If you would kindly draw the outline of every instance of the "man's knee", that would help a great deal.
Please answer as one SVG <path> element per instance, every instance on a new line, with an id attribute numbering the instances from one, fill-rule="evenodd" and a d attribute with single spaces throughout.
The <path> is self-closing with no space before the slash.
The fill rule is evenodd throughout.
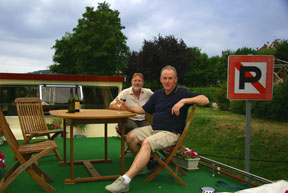
<path id="1" fill-rule="evenodd" d="M 139 141 L 136 135 L 132 130 L 131 132 L 129 132 L 126 136 L 126 142 L 129 143 L 139 143 Z"/>
<path id="2" fill-rule="evenodd" d="M 150 143 L 148 139 L 144 139 L 141 145 L 141 147 L 143 147 L 147 148 L 151 150 Z"/>

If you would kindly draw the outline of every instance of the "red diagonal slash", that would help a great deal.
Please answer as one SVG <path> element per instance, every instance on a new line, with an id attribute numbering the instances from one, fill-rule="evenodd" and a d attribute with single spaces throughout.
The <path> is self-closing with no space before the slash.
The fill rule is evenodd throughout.
<path id="1" fill-rule="evenodd" d="M 252 82 L 254 83 L 250 83 L 262 94 L 266 93 L 265 92 L 265 89 L 261 83 L 259 82 Z M 235 66 L 238 70 L 239 71 L 240 71 L 240 67 L 243 66 L 240 62 L 236 62 Z M 249 72 L 245 72 L 245 76 L 250 78 L 253 77 L 255 77 Z"/>

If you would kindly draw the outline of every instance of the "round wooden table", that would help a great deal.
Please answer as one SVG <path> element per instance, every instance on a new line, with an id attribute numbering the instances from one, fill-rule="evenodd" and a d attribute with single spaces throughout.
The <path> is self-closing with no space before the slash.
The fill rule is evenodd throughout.
<path id="1" fill-rule="evenodd" d="M 82 182 L 103 180 L 107 180 L 116 179 L 120 175 L 105 176 L 101 176 L 93 166 L 92 163 L 103 162 L 111 162 L 111 159 L 108 159 L 107 154 L 107 129 L 108 131 L 107 123 L 122 123 L 121 134 L 121 175 L 125 174 L 125 159 L 124 155 L 125 143 L 125 129 L 124 125 L 127 121 L 127 118 L 134 116 L 137 114 L 126 111 L 121 111 L 105 109 L 83 109 L 79 112 L 73 113 L 67 113 L 67 110 L 55 110 L 49 111 L 51 116 L 56 117 L 63 118 L 63 127 L 64 131 L 63 142 L 63 147 L 64 149 L 63 154 L 64 160 L 58 164 L 65 165 L 70 164 L 70 179 L 65 179 L 64 184 L 74 184 L 78 182 Z M 74 147 L 73 124 L 100 124 L 105 123 L 105 142 L 104 146 L 105 151 L 104 155 L 104 159 L 74 161 Z M 91 176 L 83 178 L 74 178 L 74 164 L 83 164 L 88 170 Z M 70 126 L 70 161 L 68 162 L 66 158 L 66 128 L 67 122 Z"/>

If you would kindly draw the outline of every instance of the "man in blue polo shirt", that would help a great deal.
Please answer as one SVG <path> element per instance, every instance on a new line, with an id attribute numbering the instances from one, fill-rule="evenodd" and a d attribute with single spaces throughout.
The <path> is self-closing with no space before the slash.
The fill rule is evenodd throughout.
<path id="1" fill-rule="evenodd" d="M 122 110 L 128 110 L 137 113 L 145 113 L 154 114 L 152 126 L 147 126 L 134 129 L 126 135 L 126 141 L 130 151 L 136 156 L 130 168 L 126 173 L 111 184 L 105 187 L 106 190 L 110 192 L 129 192 L 129 183 L 135 175 L 146 166 L 153 151 L 174 145 L 177 141 L 184 128 L 188 109 L 193 104 L 201 105 L 206 105 L 210 102 L 206 96 L 193 93 L 186 89 L 177 87 L 177 72 L 175 68 L 169 65 L 162 68 L 161 73 L 160 82 L 162 83 L 163 89 L 156 91 L 150 98 L 144 106 L 128 106 L 124 103 L 121 107 Z"/>

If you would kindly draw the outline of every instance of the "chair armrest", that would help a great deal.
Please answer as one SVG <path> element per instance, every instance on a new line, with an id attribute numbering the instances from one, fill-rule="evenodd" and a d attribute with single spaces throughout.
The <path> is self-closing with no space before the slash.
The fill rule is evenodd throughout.
<path id="1" fill-rule="evenodd" d="M 40 131 L 36 131 L 27 133 L 27 134 L 36 135 L 43 135 L 53 133 L 59 133 L 63 132 L 63 129 L 59 129 L 61 130 L 54 130 Z"/>

